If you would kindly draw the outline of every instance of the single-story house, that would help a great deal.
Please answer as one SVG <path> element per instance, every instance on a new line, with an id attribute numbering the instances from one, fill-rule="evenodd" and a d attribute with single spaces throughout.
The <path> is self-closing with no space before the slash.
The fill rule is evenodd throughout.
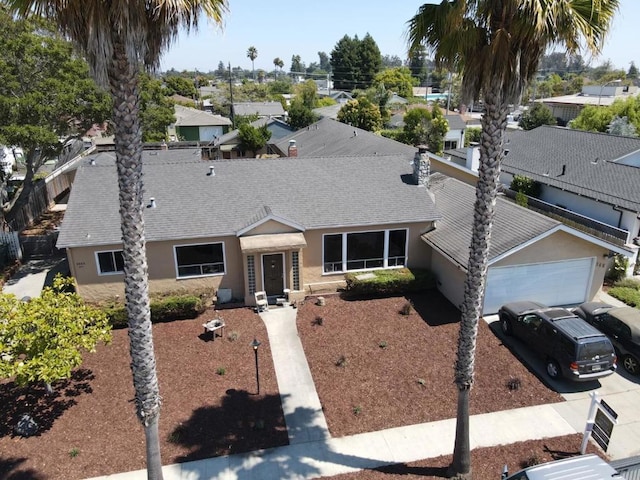
<path id="1" fill-rule="evenodd" d="M 316 293 L 333 291 L 344 285 L 344 273 L 401 267 L 428 268 L 436 272 L 439 289 L 456 305 L 460 304 L 473 213 L 473 187 L 441 175 L 431 175 L 431 159 L 425 152 L 367 153 L 351 156 L 322 156 L 202 161 L 198 150 L 144 151 L 145 218 L 150 287 L 151 292 L 202 289 L 229 289 L 234 297 L 253 305 L 255 292 L 265 290 L 269 296 L 281 296 L 287 290 L 293 299 Z M 495 226 L 485 312 L 492 311 L 498 303 L 521 295 L 554 304 L 590 300 L 602 283 L 605 257 L 612 251 L 624 254 L 624 250 L 563 226 L 557 222 L 500 199 Z M 112 299 L 123 294 L 122 251 L 116 173 L 113 155 L 104 153 L 85 159 L 77 172 L 57 245 L 65 249 L 79 293 L 88 300 Z"/>
<path id="2" fill-rule="evenodd" d="M 168 127 L 170 139 L 175 140 L 211 142 L 228 131 L 232 123 L 230 119 L 193 108 L 175 104 L 175 111 L 176 123 Z"/>
<path id="3" fill-rule="evenodd" d="M 247 116 L 256 115 L 259 117 L 278 118 L 282 119 L 287 115 L 281 103 L 273 101 L 269 101 L 267 102 L 243 102 L 233 103 L 232 107 L 234 115 L 239 116 Z"/>
<path id="4" fill-rule="evenodd" d="M 485 314 L 495 313 L 505 302 L 521 300 L 533 300 L 549 305 L 569 305 L 578 304 L 593 298 L 602 285 L 606 269 L 606 260 L 613 252 L 628 256 L 629 251 L 578 231 L 550 218 L 519 206 L 503 197 L 498 197 L 496 206 L 489 257 L 489 265 L 483 310 Z M 431 269 L 435 273 L 439 290 L 456 306 L 462 305 L 474 214 L 475 187 L 438 173 L 430 175 L 428 188 L 434 195 L 436 207 L 442 215 L 442 219 L 437 221 L 434 229 L 422 234 L 422 238 L 433 250 L 431 257 Z"/>
<path id="5" fill-rule="evenodd" d="M 241 143 L 239 135 L 239 130 L 235 129 L 223 135 L 215 142 L 213 152 L 210 154 L 211 158 L 222 159 L 242 158 L 247 156 L 247 153 L 253 154 L 253 152 L 244 152 L 241 148 Z M 251 123 L 252 127 L 259 128 L 266 125 L 271 134 L 268 144 L 260 151 L 255 155 L 270 154 L 274 153 L 269 144 L 277 141 L 289 135 L 295 130 L 285 122 L 274 118 L 263 117 Z"/>

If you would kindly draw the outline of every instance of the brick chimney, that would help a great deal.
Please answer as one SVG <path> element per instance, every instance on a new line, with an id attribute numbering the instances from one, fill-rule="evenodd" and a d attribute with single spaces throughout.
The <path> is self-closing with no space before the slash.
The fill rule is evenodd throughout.
<path id="1" fill-rule="evenodd" d="M 419 186 L 429 187 L 430 165 L 429 157 L 427 151 L 427 147 L 424 145 L 419 145 L 413 161 L 413 178 L 415 183 Z"/>
<path id="2" fill-rule="evenodd" d="M 295 140 L 290 140 L 289 142 L 288 153 L 288 157 L 297 157 L 298 155 L 298 151 Z"/>

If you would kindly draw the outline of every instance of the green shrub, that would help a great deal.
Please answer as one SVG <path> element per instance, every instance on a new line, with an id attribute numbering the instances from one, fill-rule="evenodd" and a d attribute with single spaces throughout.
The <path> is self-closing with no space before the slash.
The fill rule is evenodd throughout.
<path id="1" fill-rule="evenodd" d="M 609 288 L 608 294 L 628 305 L 633 307 L 640 308 L 640 290 L 635 288 L 627 287 L 616 287 Z"/>
<path id="2" fill-rule="evenodd" d="M 640 281 L 637 280 L 632 278 L 625 278 L 616 282 L 614 286 L 617 287 L 625 287 L 632 288 L 638 290 L 640 290 Z"/>
<path id="3" fill-rule="evenodd" d="M 152 323 L 157 323 L 178 320 L 195 318 L 206 309 L 206 302 L 201 296 L 191 295 L 174 295 L 151 300 L 151 319 Z M 113 327 L 126 327 L 128 322 L 126 310 L 123 304 L 117 303 L 110 303 L 102 306 L 103 311 L 106 313 Z"/>
<path id="4" fill-rule="evenodd" d="M 363 273 L 349 273 L 345 275 L 346 287 L 344 293 L 348 298 L 356 298 L 377 297 L 403 294 L 431 289 L 435 287 L 435 280 L 433 275 L 429 270 L 401 268 L 402 269 L 384 270 L 379 270 L 368 272 L 374 275 L 370 278 L 359 279 L 358 277 Z"/>
<path id="5" fill-rule="evenodd" d="M 515 200 L 517 204 L 523 207 L 527 207 L 528 205 L 528 199 L 527 195 L 523 193 L 518 191 L 515 196 Z"/>
<path id="6" fill-rule="evenodd" d="M 625 277 L 629 262 L 628 258 L 619 254 L 615 254 L 613 265 L 606 275 L 607 280 L 613 283 L 617 282 L 621 280 Z"/>
<path id="7" fill-rule="evenodd" d="M 531 197 L 539 197 L 541 190 L 541 184 L 525 176 L 519 175 L 515 175 L 512 180 L 510 185 L 510 189 L 524 194 Z"/>

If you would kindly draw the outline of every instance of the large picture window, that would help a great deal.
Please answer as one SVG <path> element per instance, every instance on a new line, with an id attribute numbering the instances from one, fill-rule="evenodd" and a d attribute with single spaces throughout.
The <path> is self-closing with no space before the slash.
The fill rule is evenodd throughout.
<path id="1" fill-rule="evenodd" d="M 177 246 L 174 246 L 177 269 L 177 274 L 178 278 L 185 277 L 205 276 L 225 273 L 224 258 L 224 249 L 222 243 L 214 243 L 212 244 L 204 244 Z"/>
<path id="2" fill-rule="evenodd" d="M 405 266 L 406 259 L 407 229 L 389 230 L 323 235 L 323 272 L 325 273 L 385 268 Z"/>
<path id="3" fill-rule="evenodd" d="M 103 275 L 123 273 L 124 269 L 124 263 L 121 250 L 116 251 L 105 251 L 96 253 L 98 270 L 98 274 Z"/>

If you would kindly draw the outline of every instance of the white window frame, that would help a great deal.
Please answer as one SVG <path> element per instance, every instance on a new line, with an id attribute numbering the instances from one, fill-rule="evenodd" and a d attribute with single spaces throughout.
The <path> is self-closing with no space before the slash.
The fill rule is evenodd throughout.
<path id="1" fill-rule="evenodd" d="M 390 229 L 383 229 L 360 231 L 326 233 L 322 235 L 322 275 L 342 274 L 350 272 L 369 271 L 383 269 L 396 269 L 406 267 L 409 258 L 408 254 L 409 228 L 392 228 Z M 349 234 L 370 233 L 377 233 L 384 232 L 384 238 L 383 265 L 380 267 L 374 267 L 358 269 L 347 269 L 347 237 Z M 325 243 L 325 236 L 334 236 L 341 235 L 342 239 L 342 261 L 341 270 L 325 271 L 325 251 L 324 247 Z M 404 256 L 405 260 L 404 265 L 399 265 L 389 266 L 389 236 L 391 231 L 400 231 L 405 230 L 405 244 L 404 248 L 405 252 Z M 334 265 L 338 262 L 332 262 Z"/>
<path id="2" fill-rule="evenodd" d="M 174 259 L 174 264 L 176 275 L 177 280 L 196 278 L 226 275 L 226 257 L 225 242 L 221 241 L 219 242 L 206 242 L 189 244 L 185 244 L 173 245 Z M 222 253 L 223 259 L 222 263 L 223 267 L 223 272 L 210 273 L 197 275 L 190 275 L 180 276 L 179 271 L 179 267 L 177 257 L 177 249 L 183 247 L 196 247 L 203 245 L 222 245 Z M 204 264 L 200 264 L 201 267 Z"/>
<path id="3" fill-rule="evenodd" d="M 110 253 L 112 257 L 114 268 L 117 268 L 117 263 L 115 257 L 115 253 L 123 253 L 122 248 L 117 250 L 110 250 L 98 251 L 94 252 L 96 264 L 97 272 L 99 276 L 119 275 L 124 274 L 124 270 L 116 270 L 108 272 L 103 272 L 101 266 L 99 258 L 99 254 Z"/>

